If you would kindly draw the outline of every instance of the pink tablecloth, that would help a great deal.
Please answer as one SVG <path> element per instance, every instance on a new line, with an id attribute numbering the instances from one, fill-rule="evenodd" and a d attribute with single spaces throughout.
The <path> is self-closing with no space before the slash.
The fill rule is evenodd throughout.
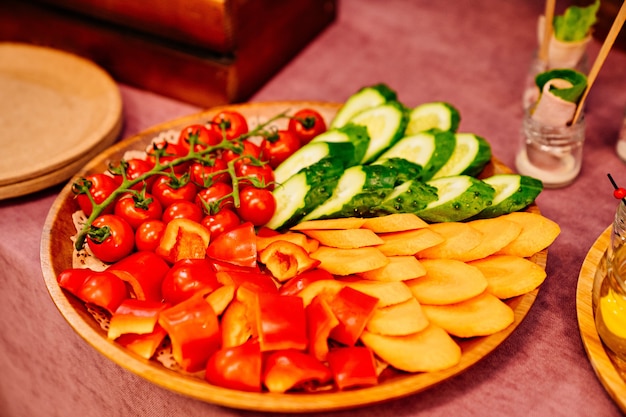
<path id="1" fill-rule="evenodd" d="M 410 106 L 426 101 L 447 100 L 459 108 L 462 116 L 461 129 L 488 138 L 497 157 L 512 167 L 522 115 L 521 103 L 522 87 L 531 56 L 536 45 L 535 23 L 544 6 L 541 0 L 512 1 L 342 0 L 338 20 L 254 96 L 252 101 L 305 100 L 341 101 L 362 86 L 383 81 L 398 91 L 401 101 Z M 468 371 L 425 392 L 388 403 L 355 410 L 361 416 L 590 416 L 619 415 L 619 411 L 596 377 L 582 345 L 576 317 L 575 294 L 579 269 L 589 248 L 612 219 L 615 205 L 607 172 L 626 185 L 626 168 L 614 151 L 626 99 L 626 53 L 615 50 L 610 55 L 592 91 L 587 112 L 588 129 L 581 175 L 570 188 L 544 191 L 537 201 L 544 214 L 560 223 L 563 232 L 550 249 L 547 267 L 548 277 L 525 321 L 499 348 Z M 104 358 L 79 337 L 63 319 L 48 296 L 41 274 L 39 259 L 40 234 L 48 211 L 61 187 L 55 187 L 26 197 L 0 202 L 0 415 L 5 417 L 84 416 L 203 416 L 262 415 L 258 413 L 222 408 L 175 394 L 153 385 Z M 120 84 L 124 102 L 124 138 L 160 122 L 198 111 L 195 107 Z M 592 60 L 601 46 L 595 40 L 589 50 Z"/>

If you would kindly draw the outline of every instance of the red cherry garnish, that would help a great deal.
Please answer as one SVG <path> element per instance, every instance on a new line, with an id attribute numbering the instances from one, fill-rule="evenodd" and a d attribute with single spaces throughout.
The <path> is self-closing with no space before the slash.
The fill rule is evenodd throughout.
<path id="1" fill-rule="evenodd" d="M 626 189 L 619 187 L 620 188 L 616 188 L 613 192 L 614 197 L 617 199 L 622 199 L 626 197 Z"/>

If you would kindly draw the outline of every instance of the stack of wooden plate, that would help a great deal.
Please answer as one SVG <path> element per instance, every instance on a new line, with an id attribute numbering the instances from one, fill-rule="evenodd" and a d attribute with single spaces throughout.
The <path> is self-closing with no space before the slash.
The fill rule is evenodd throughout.
<path id="1" fill-rule="evenodd" d="M 122 104 L 120 92 L 112 78 L 102 69 L 90 61 L 71 54 L 53 49 L 20 43 L 0 43 L 0 199 L 6 199 L 31 193 L 65 181 L 81 168 L 91 159 L 116 141 L 122 126 Z"/>

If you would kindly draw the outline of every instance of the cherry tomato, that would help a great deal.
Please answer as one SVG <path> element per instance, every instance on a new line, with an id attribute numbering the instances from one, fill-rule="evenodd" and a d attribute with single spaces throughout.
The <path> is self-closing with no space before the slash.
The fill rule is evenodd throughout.
<path id="1" fill-rule="evenodd" d="M 195 197 L 195 203 L 202 209 L 205 214 L 212 214 L 224 208 L 230 208 L 234 206 L 233 190 L 232 185 L 221 182 L 219 182 L 199 191 Z"/>
<path id="2" fill-rule="evenodd" d="M 100 204 L 114 192 L 118 187 L 117 182 L 109 175 L 102 173 L 96 173 L 98 174 L 87 175 L 84 179 L 80 179 L 74 186 L 74 192 L 80 192 L 83 187 L 88 188 L 96 204 Z M 85 214 L 87 216 L 91 215 L 93 209 L 91 201 L 86 193 L 79 193 L 76 198 L 78 205 Z M 112 204 L 105 209 L 104 213 L 112 213 L 114 206 Z"/>
<path id="3" fill-rule="evenodd" d="M 229 149 L 222 152 L 221 158 L 227 163 L 233 160 L 240 158 L 236 163 L 244 163 L 253 159 L 260 159 L 261 150 L 260 146 L 248 140 L 243 140 L 237 144 L 238 151 L 233 150 Z"/>
<path id="4" fill-rule="evenodd" d="M 271 190 L 252 187 L 246 187 L 239 192 L 240 205 L 236 210 L 242 220 L 250 222 L 256 226 L 260 226 L 266 224 L 274 215 L 276 208 L 276 202 Z"/>
<path id="5" fill-rule="evenodd" d="M 201 162 L 194 162 L 190 168 L 191 181 L 193 182 L 201 187 L 207 187 L 217 182 L 222 182 L 226 183 L 230 182 L 230 177 L 227 171 L 227 164 L 222 158 L 216 158 L 207 163 Z"/>
<path id="6" fill-rule="evenodd" d="M 199 151 L 205 149 L 210 146 L 215 146 L 221 142 L 222 138 L 219 132 L 213 129 L 210 129 L 201 124 L 192 124 L 182 129 L 178 139 L 178 147 L 179 153 L 186 155 L 189 151 L 191 139 L 193 138 L 196 144 L 195 151 Z"/>
<path id="7" fill-rule="evenodd" d="M 166 141 L 153 144 L 154 149 L 148 151 L 148 161 L 154 165 L 156 162 L 157 149 L 161 150 L 164 152 L 159 158 L 160 165 L 164 165 L 173 161 L 174 160 L 186 155 L 185 150 L 180 148 L 177 144 Z M 187 162 L 176 165 L 174 168 L 174 172 L 181 174 L 187 171 L 191 163 Z"/>
<path id="8" fill-rule="evenodd" d="M 204 259 L 183 259 L 176 262 L 168 272 L 162 282 L 162 292 L 164 300 L 173 304 L 179 303 L 187 299 L 197 292 L 203 290 L 213 291 L 222 285 L 217 280 L 216 274 L 212 268 L 210 263 Z"/>
<path id="9" fill-rule="evenodd" d="M 191 201 L 185 200 L 180 200 L 172 203 L 164 210 L 162 218 L 162 222 L 168 223 L 172 220 L 181 218 L 185 218 L 199 223 L 202 219 L 204 215 L 202 210 L 199 205 Z"/>
<path id="10" fill-rule="evenodd" d="M 235 173 L 239 180 L 240 187 L 251 186 L 258 188 L 265 188 L 269 190 L 274 190 L 274 172 L 271 166 L 267 163 L 263 164 L 259 163 L 254 164 L 250 163 L 246 164 L 240 164 L 235 166 Z"/>
<path id="11" fill-rule="evenodd" d="M 197 192 L 197 186 L 189 180 L 189 176 L 186 174 L 174 178 L 164 175 L 157 178 L 152 188 L 152 195 L 158 199 L 164 208 L 176 201 L 183 200 L 193 201 Z"/>
<path id="12" fill-rule="evenodd" d="M 138 158 L 134 158 L 122 162 L 123 165 L 126 172 L 126 178 L 129 180 L 133 180 L 151 170 L 155 165 L 151 162 Z M 146 189 L 150 189 L 156 177 L 152 176 L 143 181 L 131 187 L 132 189 L 140 191 L 146 183 Z M 123 179 L 121 174 L 115 174 L 113 177 L 118 184 L 118 185 L 122 183 Z"/>
<path id="13" fill-rule="evenodd" d="M 264 139 L 261 146 L 261 159 L 264 161 L 268 161 L 270 166 L 274 169 L 301 147 L 301 143 L 297 136 L 290 131 L 286 130 L 278 130 L 275 135 L 272 135 Z"/>
<path id="14" fill-rule="evenodd" d="M 200 223 L 208 229 L 211 234 L 211 238 L 213 239 L 222 233 L 233 229 L 241 223 L 239 216 L 232 210 L 228 208 L 221 208 L 217 213 L 208 215 L 203 218 Z"/>
<path id="15" fill-rule="evenodd" d="M 224 137 L 229 140 L 235 139 L 247 133 L 248 133 L 248 126 L 245 117 L 241 114 L 235 111 L 224 110 L 215 115 L 212 120 L 213 127 L 220 135 L 220 137 Z"/>
<path id="16" fill-rule="evenodd" d="M 95 256 L 103 262 L 115 262 L 123 258 L 131 253 L 134 247 L 134 232 L 131 226 L 122 218 L 118 216 L 110 214 L 106 214 L 99 217 L 94 220 L 86 238 L 87 244 Z"/>
<path id="17" fill-rule="evenodd" d="M 140 198 L 136 198 L 130 193 L 124 193 L 117 201 L 114 208 L 114 214 L 122 218 L 128 222 L 135 231 L 138 228 L 140 224 L 147 220 L 154 219 L 160 219 L 163 212 L 162 204 L 150 194 L 146 193 Z"/>
<path id="18" fill-rule="evenodd" d="M 167 225 L 161 220 L 146 220 L 136 229 L 135 236 L 135 246 L 138 251 L 150 251 L 154 252 L 157 247 L 158 247 Z"/>
<path id="19" fill-rule="evenodd" d="M 320 113 L 312 109 L 305 108 L 307 109 L 302 109 L 295 113 L 288 123 L 288 130 L 292 132 L 299 140 L 302 145 L 309 143 L 312 139 L 320 134 L 325 132 L 327 128 L 324 120 Z"/>

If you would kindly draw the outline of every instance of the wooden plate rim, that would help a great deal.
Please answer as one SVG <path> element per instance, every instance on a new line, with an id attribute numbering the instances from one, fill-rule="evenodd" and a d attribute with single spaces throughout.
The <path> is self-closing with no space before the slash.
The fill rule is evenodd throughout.
<path id="1" fill-rule="evenodd" d="M 626 413 L 626 383 L 615 367 L 597 332 L 592 303 L 592 294 L 595 275 L 608 247 L 613 226 L 608 226 L 597 239 L 589 250 L 584 260 L 579 274 L 576 292 L 576 304 L 578 325 L 584 347 L 596 375 L 609 395 L 624 413 Z"/>
<path id="2" fill-rule="evenodd" d="M 437 372 L 401 375 L 376 386 L 340 392 L 323 392 L 312 394 L 290 393 L 286 394 L 252 393 L 227 389 L 210 385 L 206 382 L 171 371 L 153 361 L 144 360 L 107 339 L 104 333 L 78 300 L 61 289 L 55 279 L 62 269 L 55 260 L 55 254 L 58 250 L 57 244 L 52 238 L 54 232 L 64 223 L 56 215 L 72 197 L 71 186 L 74 179 L 89 172 L 94 172 L 111 156 L 129 149 L 144 149 L 146 144 L 158 133 L 170 129 L 179 128 L 199 120 L 205 120 L 224 108 L 235 109 L 243 112 L 259 110 L 304 107 L 311 107 L 333 114 L 341 104 L 324 102 L 280 101 L 221 106 L 159 124 L 119 143 L 106 150 L 88 164 L 65 186 L 53 204 L 46 219 L 42 234 L 40 252 L 41 266 L 46 287 L 56 307 L 67 322 L 83 339 L 104 356 L 126 369 L 159 386 L 189 397 L 230 408 L 269 412 L 281 412 L 300 413 L 341 410 L 376 404 L 422 392 L 466 370 L 497 348 L 517 327 L 528 313 L 537 296 L 539 289 L 506 301 L 515 312 L 515 322 L 502 331 L 490 336 L 460 341 L 463 353 L 460 363 L 452 368 Z M 533 261 L 545 269 L 548 251 L 544 250 L 533 257 Z M 491 169 L 497 172 L 510 172 L 510 169 L 494 158 Z M 533 205 L 528 210 L 539 212 L 538 206 Z"/>

